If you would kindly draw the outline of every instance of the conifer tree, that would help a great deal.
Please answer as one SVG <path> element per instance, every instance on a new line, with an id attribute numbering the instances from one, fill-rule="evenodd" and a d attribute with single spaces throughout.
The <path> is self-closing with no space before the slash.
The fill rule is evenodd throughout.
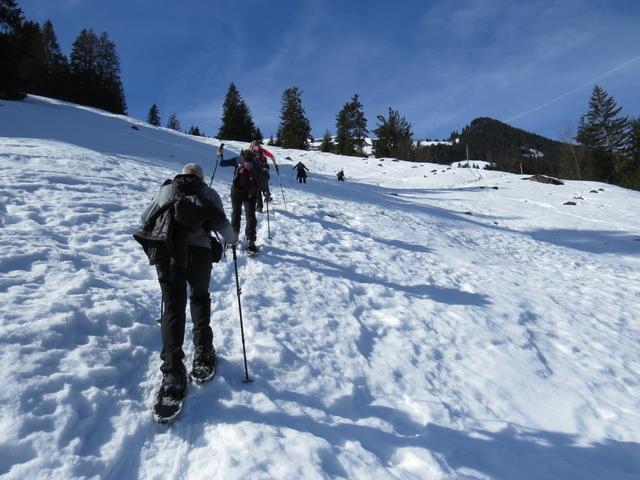
<path id="1" fill-rule="evenodd" d="M 387 119 L 380 115 L 377 117 L 378 121 L 378 125 L 374 132 L 378 139 L 374 143 L 374 151 L 376 157 L 391 157 L 408 160 L 411 158 L 413 147 L 413 135 L 410 124 L 405 118 L 400 116 L 399 112 L 389 107 Z"/>
<path id="2" fill-rule="evenodd" d="M 628 147 L 630 157 L 636 162 L 640 162 L 640 116 L 631 122 L 631 124 L 629 139 L 629 149 Z"/>
<path id="3" fill-rule="evenodd" d="M 70 61 L 70 70 L 73 86 L 72 100 L 78 103 L 104 109 L 113 113 L 126 114 L 126 106 L 123 87 L 120 77 L 120 67 L 119 58 L 114 44 L 109 38 L 107 33 L 103 32 L 99 37 L 90 29 L 83 29 L 72 45 L 72 51 Z"/>
<path id="4" fill-rule="evenodd" d="M 618 184 L 629 188 L 640 189 L 640 118 L 630 120 L 629 125 L 628 145 L 624 156 L 619 156 L 616 160 L 615 164 L 616 180 Z"/>
<path id="5" fill-rule="evenodd" d="M 68 89 L 69 73 L 69 63 L 67 57 L 62 53 L 51 20 L 46 20 L 42 27 L 42 34 L 44 53 L 47 83 L 48 85 L 45 95 L 53 97 L 66 99 L 69 93 Z"/>
<path id="6" fill-rule="evenodd" d="M 24 90 L 19 68 L 21 54 L 17 38 L 24 19 L 22 12 L 15 0 L 0 0 L 0 68 L 2 72 L 0 75 L 0 98 L 13 99 L 21 99 L 24 95 Z"/>
<path id="7" fill-rule="evenodd" d="M 610 154 L 621 153 L 628 147 L 629 118 L 620 116 L 622 107 L 618 107 L 615 99 L 611 96 L 601 87 L 596 85 L 593 90 L 587 113 L 581 116 L 576 138 L 581 144 L 590 149 L 603 151 Z"/>
<path id="8" fill-rule="evenodd" d="M 24 21 L 20 29 L 17 38 L 18 46 L 20 51 L 19 60 L 19 73 L 23 89 L 25 93 L 31 93 L 41 95 L 46 95 L 45 88 L 47 80 L 46 75 L 46 67 L 43 36 L 41 28 L 36 22 L 30 21 Z"/>
<path id="9" fill-rule="evenodd" d="M 161 124 L 161 119 L 159 110 L 158 106 L 154 103 L 150 109 L 147 115 L 147 122 L 152 125 L 156 126 L 160 126 Z"/>
<path id="10" fill-rule="evenodd" d="M 189 135 L 198 136 L 202 136 L 202 134 L 199 128 L 200 127 L 194 126 L 192 125 L 187 132 Z"/>
<path id="11" fill-rule="evenodd" d="M 617 165 L 622 158 L 618 157 L 628 149 L 629 141 L 629 119 L 620 115 L 622 108 L 617 106 L 615 99 L 609 95 L 602 87 L 595 85 L 589 103 L 588 112 L 580 117 L 576 140 L 590 151 L 591 156 L 592 170 L 597 180 L 609 182 L 615 181 L 616 172 L 620 175 L 622 170 L 627 170 Z"/>
<path id="12" fill-rule="evenodd" d="M 180 123 L 175 113 L 172 113 L 169 117 L 168 122 L 167 120 L 166 128 L 172 129 L 178 131 L 182 130 L 181 129 Z"/>
<path id="13" fill-rule="evenodd" d="M 255 127 L 252 137 L 254 137 L 251 139 L 258 141 L 261 145 L 263 142 L 264 138 L 260 129 L 258 128 L 260 127 Z"/>
<path id="14" fill-rule="evenodd" d="M 309 146 L 309 139 L 311 131 L 310 123 L 305 114 L 301 99 L 302 91 L 297 87 L 287 88 L 282 94 L 280 123 L 277 134 L 278 144 L 284 148 L 291 148 L 307 150 Z"/>
<path id="15" fill-rule="evenodd" d="M 0 34 L 11 33 L 16 34 L 24 20 L 22 11 L 15 0 L 0 0 Z"/>
<path id="16" fill-rule="evenodd" d="M 98 39 L 96 60 L 99 94 L 97 106 L 113 113 L 122 114 L 126 114 L 126 105 L 124 91 L 120 76 L 120 63 L 115 44 L 109 37 L 106 32 L 102 32 Z"/>
<path id="17" fill-rule="evenodd" d="M 367 123 L 358 94 L 355 94 L 349 102 L 346 102 L 336 117 L 336 153 L 344 155 L 363 155 L 363 151 L 368 131 L 366 127 Z"/>
<path id="18" fill-rule="evenodd" d="M 97 74 L 96 57 L 98 39 L 94 31 L 90 29 L 83 29 L 73 42 L 70 58 L 70 70 L 72 85 L 72 91 L 71 100 L 77 103 L 85 105 L 93 105 L 96 97 Z"/>
<path id="19" fill-rule="evenodd" d="M 244 141 L 248 142 L 254 139 L 255 128 L 250 111 L 234 83 L 232 81 L 227 91 L 223 105 L 222 122 L 217 136 L 221 139 Z"/>
<path id="20" fill-rule="evenodd" d="M 320 152 L 325 152 L 329 153 L 334 152 L 335 146 L 333 142 L 332 137 L 329 131 L 327 130 L 324 135 L 322 139 L 322 141 L 319 147 Z"/>

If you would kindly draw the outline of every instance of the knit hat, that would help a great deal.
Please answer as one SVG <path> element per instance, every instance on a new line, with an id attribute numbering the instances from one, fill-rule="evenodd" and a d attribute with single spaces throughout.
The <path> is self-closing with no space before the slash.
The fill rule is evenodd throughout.
<path id="1" fill-rule="evenodd" d="M 181 174 L 184 175 L 194 175 L 202 179 L 204 176 L 203 170 L 201 166 L 197 164 L 193 163 L 189 163 L 183 167 Z"/>

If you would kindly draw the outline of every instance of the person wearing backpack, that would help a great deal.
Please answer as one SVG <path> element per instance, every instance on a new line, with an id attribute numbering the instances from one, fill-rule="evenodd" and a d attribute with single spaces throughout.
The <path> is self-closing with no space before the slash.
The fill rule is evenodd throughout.
<path id="1" fill-rule="evenodd" d="M 245 234 L 248 242 L 247 249 L 247 255 L 256 255 L 258 250 L 255 244 L 256 239 L 257 221 L 255 212 L 257 199 L 261 194 L 262 182 L 259 175 L 255 154 L 250 150 L 242 150 L 240 157 L 240 161 L 235 171 L 231 189 L 232 212 L 231 223 L 237 235 L 239 235 L 241 223 L 242 208 L 244 207 L 245 215 Z"/>
<path id="2" fill-rule="evenodd" d="M 271 202 L 272 198 L 269 187 L 270 174 L 269 173 L 269 166 L 267 161 L 267 157 L 270 158 L 273 163 L 277 174 L 279 175 L 279 167 L 273 154 L 267 150 L 263 148 L 257 140 L 253 140 L 250 145 L 250 151 L 254 153 L 258 169 L 257 170 L 259 178 L 261 182 L 261 192 L 256 199 L 256 210 L 262 214 L 263 208 L 263 200 L 262 195 L 264 195 L 264 201 Z"/>
<path id="3" fill-rule="evenodd" d="M 336 173 L 338 181 L 345 181 L 345 175 L 343 169 Z"/>
<path id="4" fill-rule="evenodd" d="M 309 170 L 302 162 L 298 162 L 293 168 L 293 169 L 297 169 L 297 175 L 296 179 L 301 183 L 305 183 L 306 185 L 306 180 L 307 176 L 306 171 L 310 171 Z"/>
<path id="5" fill-rule="evenodd" d="M 161 353 L 163 378 L 154 410 L 154 415 L 158 421 L 177 415 L 187 388 L 187 375 L 183 360 L 185 355 L 183 349 L 186 322 L 187 286 L 191 289 L 190 309 L 193 326 L 193 342 L 195 347 L 190 376 L 196 382 L 208 381 L 215 373 L 215 351 L 213 345 L 213 334 L 210 326 L 211 306 L 209 287 L 213 261 L 219 261 L 222 250 L 220 244 L 208 234 L 212 230 L 220 233 L 227 244 L 238 245 L 238 236 L 227 218 L 219 195 L 203 181 L 204 174 L 201 166 L 192 163 L 186 165 L 174 179 L 165 181 L 142 215 L 142 227 L 134 233 L 134 237 L 143 247 L 151 265 L 155 264 L 164 306 L 161 321 L 162 348 Z M 212 246 L 217 246 L 217 259 L 212 257 Z"/>

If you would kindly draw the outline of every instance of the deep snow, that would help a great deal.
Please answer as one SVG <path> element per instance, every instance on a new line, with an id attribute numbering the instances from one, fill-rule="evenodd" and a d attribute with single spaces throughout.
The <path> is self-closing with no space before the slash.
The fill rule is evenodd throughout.
<path id="1" fill-rule="evenodd" d="M 568 182 L 563 186 L 543 185 L 501 172 L 271 148 L 280 163 L 286 211 L 277 178 L 273 180 L 270 240 L 265 216 L 259 216 L 259 258 L 238 258 L 251 383 L 245 385 L 232 261 L 215 265 L 212 283 L 214 341 L 221 360 L 213 383 L 191 388 L 181 417 L 169 428 L 152 423 L 150 409 L 159 380 L 159 292 L 154 271 L 131 236 L 143 208 L 163 180 L 172 177 L 185 162 L 199 162 L 211 173 L 218 140 L 190 137 L 129 118 L 31 96 L 24 102 L 0 102 L 0 353 L 1 360 L 0 474 L 8 478 L 377 478 L 639 479 L 640 473 L 640 193 L 594 182 Z M 229 211 L 230 167 L 218 168 L 214 184 Z M 301 160 L 312 170 L 308 184 L 297 184 L 292 166 Z M 245 144 L 226 141 L 230 157 Z M 337 183 L 334 172 L 344 168 L 348 181 Z M 193 350 L 187 335 L 187 360 Z"/>

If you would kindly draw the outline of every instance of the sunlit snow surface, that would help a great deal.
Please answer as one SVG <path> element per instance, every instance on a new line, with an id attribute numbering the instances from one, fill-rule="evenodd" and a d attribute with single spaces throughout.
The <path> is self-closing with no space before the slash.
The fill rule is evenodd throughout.
<path id="1" fill-rule="evenodd" d="M 563 186 L 545 185 L 500 172 L 270 148 L 281 165 L 282 190 L 274 174 L 269 237 L 266 215 L 259 216 L 259 258 L 238 260 L 251 384 L 245 383 L 233 266 L 230 257 L 214 267 L 212 285 L 214 342 L 219 355 L 219 371 L 212 383 L 191 387 L 181 417 L 169 427 L 152 423 L 151 407 L 160 378 L 159 290 L 154 271 L 131 236 L 142 210 L 163 180 L 172 177 L 185 162 L 201 162 L 209 176 L 214 169 L 216 140 L 191 137 L 122 117 L 31 96 L 26 102 L 0 102 L 0 402 L 0 474 L 8 478 L 371 479 L 507 478 L 512 479 L 638 479 L 640 470 L 640 193 L 594 182 L 568 182 Z M 214 183 L 230 215 L 229 189 L 232 167 L 219 167 Z M 297 184 L 292 166 L 301 160 L 312 170 L 307 184 Z M 334 173 L 343 167 L 348 181 L 337 182 Z M 185 345 L 189 362 L 193 349 L 189 332 Z M 236 152 L 247 145 L 225 141 Z"/>

